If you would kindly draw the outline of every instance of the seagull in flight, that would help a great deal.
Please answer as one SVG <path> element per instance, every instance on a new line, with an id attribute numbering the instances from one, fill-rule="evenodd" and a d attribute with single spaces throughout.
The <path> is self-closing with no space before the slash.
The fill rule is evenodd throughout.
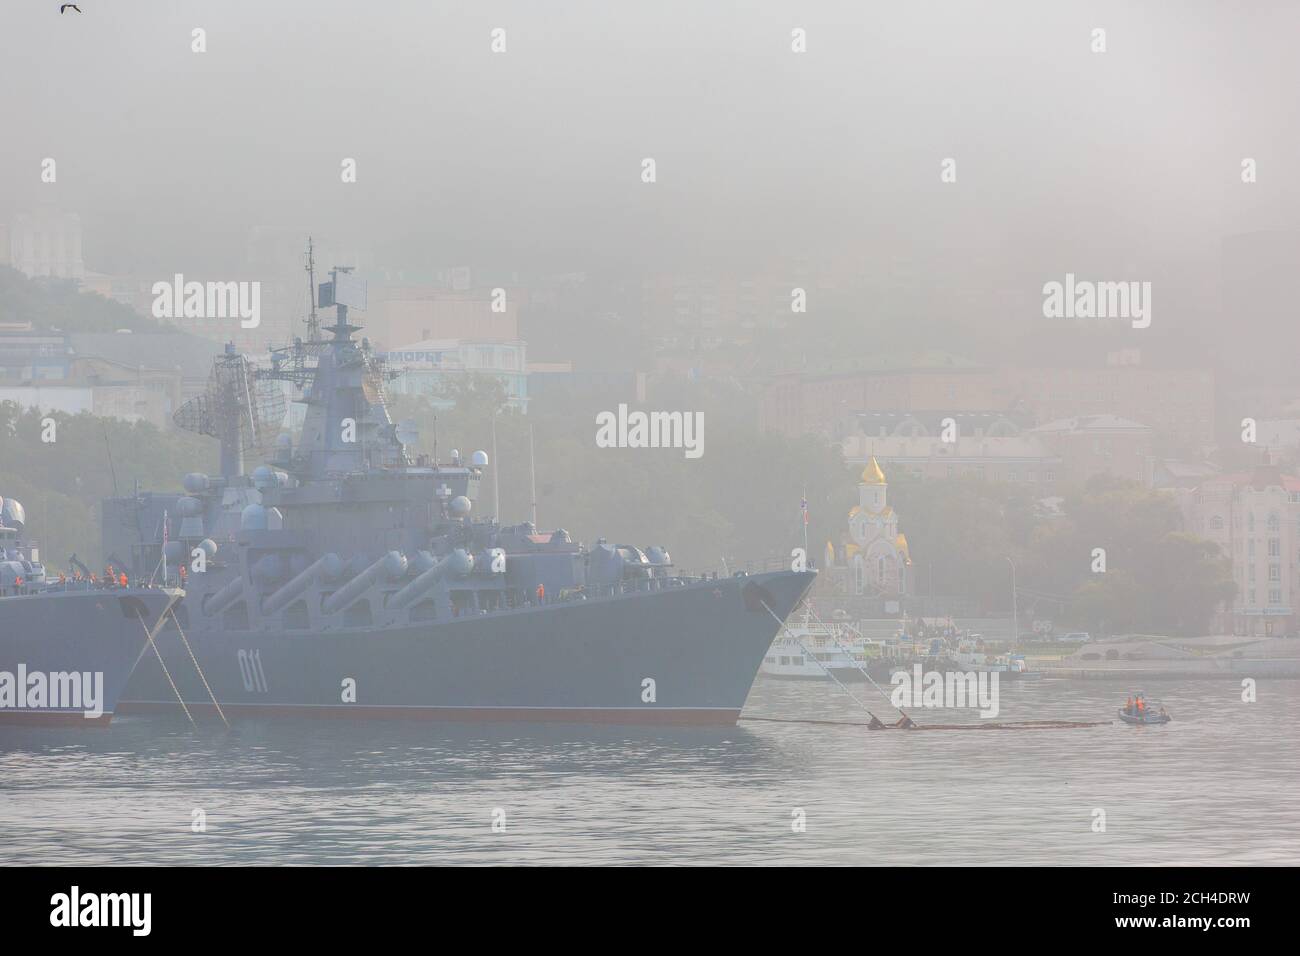
<path id="1" fill-rule="evenodd" d="M 64 14 L 70 8 L 80 14 L 82 12 L 76 4 L 68 3 L 66 4 L 62 4 L 60 8 L 60 14 Z"/>

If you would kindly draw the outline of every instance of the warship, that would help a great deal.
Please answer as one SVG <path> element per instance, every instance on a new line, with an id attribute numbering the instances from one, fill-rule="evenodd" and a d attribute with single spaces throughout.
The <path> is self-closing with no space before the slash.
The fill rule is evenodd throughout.
<path id="1" fill-rule="evenodd" d="M 667 549 L 598 541 L 586 548 L 562 528 L 541 531 L 531 522 L 508 525 L 475 514 L 489 461 L 483 450 L 439 461 L 408 451 L 409 437 L 393 422 L 384 393 L 390 371 L 348 315 L 364 298 L 364 282 L 337 268 L 319 288 L 321 307 L 337 309 L 335 323 L 272 353 L 260 366 L 230 347 L 216 360 L 207 390 L 177 411 L 177 424 L 221 439 L 221 475 L 186 474 L 181 494 L 147 492 L 106 500 L 103 511 L 104 554 L 144 575 L 163 567 L 183 577 L 187 594 L 158 636 L 159 659 L 142 654 L 120 703 L 123 711 L 187 710 L 222 715 L 381 717 L 632 723 L 735 723 L 772 638 L 812 585 L 815 571 L 687 575 L 676 572 Z M 306 406 L 297 439 L 280 429 L 290 400 Z M 244 456 L 260 450 L 268 460 L 244 474 Z"/>
<path id="2" fill-rule="evenodd" d="M 101 580 L 82 565 L 83 575 L 49 577 L 35 542 L 26 536 L 25 508 L 14 498 L 0 498 L 0 724 L 105 726 L 111 721 L 131 670 L 173 604 L 184 595 L 180 589 L 131 585 L 114 573 Z"/>

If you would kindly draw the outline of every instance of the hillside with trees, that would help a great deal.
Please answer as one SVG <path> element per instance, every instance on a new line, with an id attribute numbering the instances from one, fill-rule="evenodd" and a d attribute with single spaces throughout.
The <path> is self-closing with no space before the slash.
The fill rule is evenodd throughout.
<path id="1" fill-rule="evenodd" d="M 656 393 L 654 408 L 703 411 L 703 457 L 688 460 L 681 449 L 598 448 L 594 440 L 597 412 L 611 410 L 597 397 L 570 394 L 535 401 L 527 416 L 507 410 L 500 384 L 489 377 L 471 377 L 439 397 L 453 407 L 440 409 L 428 398 L 398 397 L 393 417 L 413 422 L 419 434 L 414 448 L 446 460 L 452 448 L 491 451 L 494 419 L 497 448 L 476 511 L 491 516 L 494 482 L 498 481 L 503 522 L 524 522 L 530 515 L 529 437 L 533 437 L 538 521 L 542 528 L 563 527 L 579 540 L 667 546 L 679 566 L 689 570 L 736 570 L 750 563 L 784 561 L 804 541 L 800 497 L 809 498 L 809 556 L 819 564 L 826 540 L 839 540 L 856 491 L 858 469 L 844 463 L 837 448 L 811 436 L 795 440 L 758 432 L 744 392 L 723 386 L 681 383 Z M 917 592 L 956 596 L 991 611 L 1006 612 L 1010 594 L 1008 556 L 1017 564 L 1022 610 L 1098 632 L 1203 633 L 1217 605 L 1234 594 L 1230 565 L 1212 544 L 1182 531 L 1178 509 L 1168 496 L 1131 482 L 1099 477 L 1066 496 L 1060 513 L 1046 514 L 1025 487 L 962 479 L 924 481 L 891 473 L 890 495 L 910 544 Z M 61 568 L 71 552 L 99 562 L 99 500 L 134 490 L 176 490 L 185 472 L 217 470 L 217 443 L 197 435 L 117 420 L 55 414 L 57 441 L 41 442 L 41 415 L 0 404 L 0 495 L 18 498 L 27 506 L 29 525 L 50 564 Z M 1093 548 L 1106 548 L 1106 573 L 1092 571 Z"/>
<path id="2" fill-rule="evenodd" d="M 43 560 L 53 568 L 66 569 L 66 559 L 73 551 L 89 563 L 100 561 L 100 501 L 107 496 L 132 493 L 138 481 L 141 490 L 179 490 L 182 476 L 189 471 L 217 471 L 218 464 L 217 444 L 213 440 L 174 429 L 161 431 L 149 424 L 82 414 L 23 412 L 13 402 L 0 403 L 0 497 L 13 497 L 25 504 L 29 534 L 41 544 Z M 42 420 L 47 417 L 55 420 L 54 442 L 42 441 Z"/>
<path id="3" fill-rule="evenodd" d="M 122 328 L 142 332 L 174 331 L 174 326 L 143 316 L 130 307 L 95 293 L 82 291 L 75 280 L 47 277 L 29 278 L 11 267 L 0 265 L 0 323 L 31 323 L 38 330 L 58 329 L 70 333 L 112 332 Z"/>
<path id="4" fill-rule="evenodd" d="M 989 609 L 1007 610 L 1010 602 L 1010 558 L 1015 564 L 1022 612 L 1099 633 L 1148 632 L 1187 635 L 1207 632 L 1216 607 L 1236 593 L 1229 560 L 1213 543 L 1184 532 L 1177 504 L 1166 494 L 1129 481 L 1099 475 L 1066 496 L 1059 514 L 1044 513 L 1022 487 L 961 479 L 891 482 L 890 492 L 915 562 L 914 578 L 924 594 L 932 579 L 934 593 L 970 599 Z M 1094 571 L 1094 552 L 1098 547 L 1105 550 L 1105 572 Z"/>

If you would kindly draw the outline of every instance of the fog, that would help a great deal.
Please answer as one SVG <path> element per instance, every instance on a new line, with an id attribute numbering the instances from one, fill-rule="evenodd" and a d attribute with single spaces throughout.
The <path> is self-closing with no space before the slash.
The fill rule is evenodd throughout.
<path id="1" fill-rule="evenodd" d="M 28 702 L 28 676 L 109 674 L 98 716 L 137 713 L 86 745 L 67 737 L 0 737 L 0 864 L 792 863 L 1263 866 L 1296 862 L 1297 728 L 1300 632 L 1300 322 L 1293 283 L 1300 261 L 1300 3 L 1205 0 L 516 0 L 78 0 L 0 0 L 0 717 L 74 718 L 77 708 Z M 1063 896 L 1054 880 L 1051 903 L 1013 892 L 1015 922 L 1039 912 L 1074 933 L 1141 885 Z M 483 722 L 464 734 L 404 726 L 410 717 Z M 980 709 L 938 695 L 977 686 Z M 378 732 L 348 727 L 358 717 L 392 719 Z"/>
<path id="2" fill-rule="evenodd" d="M 5 215 L 51 201 L 84 217 L 87 267 L 102 271 L 236 268 L 251 227 L 317 234 L 371 249 L 386 262 L 481 261 L 518 268 L 740 264 L 782 256 L 839 257 L 850 275 L 894 255 L 1032 287 L 1067 268 L 1185 279 L 1188 287 L 1162 289 L 1167 310 L 1206 310 L 1223 235 L 1296 223 L 1296 70 L 1291 46 L 1300 18 L 1296 5 L 956 3 L 395 3 L 315 2 L 87 3 L 81 16 L 59 14 L 56 2 L 5 4 L 0 41 L 5 67 L 0 209 Z M 1260 182 L 1246 190 L 1238 179 L 1241 157 L 1257 158 Z M 40 160 L 49 155 L 60 163 L 57 185 L 40 183 Z M 655 157 L 659 180 L 649 189 L 639 179 L 641 158 Z M 942 189 L 938 163 L 956 157 L 958 184 Z M 358 183 L 340 183 L 341 158 L 357 158 Z M 190 30 L 207 29 L 207 53 L 190 52 Z M 794 27 L 807 29 L 807 54 L 789 51 Z M 507 30 L 506 55 L 488 49 L 494 27 Z M 1093 27 L 1107 30 L 1106 53 L 1089 51 Z"/>

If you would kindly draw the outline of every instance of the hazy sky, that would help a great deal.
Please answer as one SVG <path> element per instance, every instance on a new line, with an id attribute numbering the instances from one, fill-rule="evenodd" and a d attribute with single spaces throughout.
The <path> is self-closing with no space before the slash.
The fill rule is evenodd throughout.
<path id="1" fill-rule="evenodd" d="M 1163 279 L 1162 302 L 1194 312 L 1215 295 L 1220 241 L 1228 233 L 1295 228 L 1300 219 L 1300 111 L 1296 107 L 1300 3 L 791 2 L 361 2 L 357 0 L 83 1 L 83 15 L 59 15 L 56 0 L 7 0 L 1 7 L 0 220 L 45 202 L 83 215 L 87 268 L 102 272 L 238 268 L 252 226 L 386 247 L 400 245 L 416 263 L 476 262 L 515 268 L 591 269 L 606 265 L 742 268 L 781 255 L 840 256 L 857 271 L 894 256 L 1032 287 L 1071 268 L 1106 278 Z M 1240 162 L 1257 158 L 1259 183 L 1241 185 Z M 40 183 L 40 161 L 58 159 L 58 184 Z M 340 183 L 342 158 L 358 160 L 358 183 Z M 939 182 L 942 158 L 957 159 L 958 183 Z M 641 158 L 656 158 L 658 183 L 640 182 Z M 207 53 L 190 52 L 193 27 L 207 29 Z M 790 52 L 794 27 L 807 29 L 807 54 Z M 506 29 L 507 53 L 490 52 L 492 28 Z M 1091 53 L 1093 27 L 1106 29 L 1106 53 Z"/>

